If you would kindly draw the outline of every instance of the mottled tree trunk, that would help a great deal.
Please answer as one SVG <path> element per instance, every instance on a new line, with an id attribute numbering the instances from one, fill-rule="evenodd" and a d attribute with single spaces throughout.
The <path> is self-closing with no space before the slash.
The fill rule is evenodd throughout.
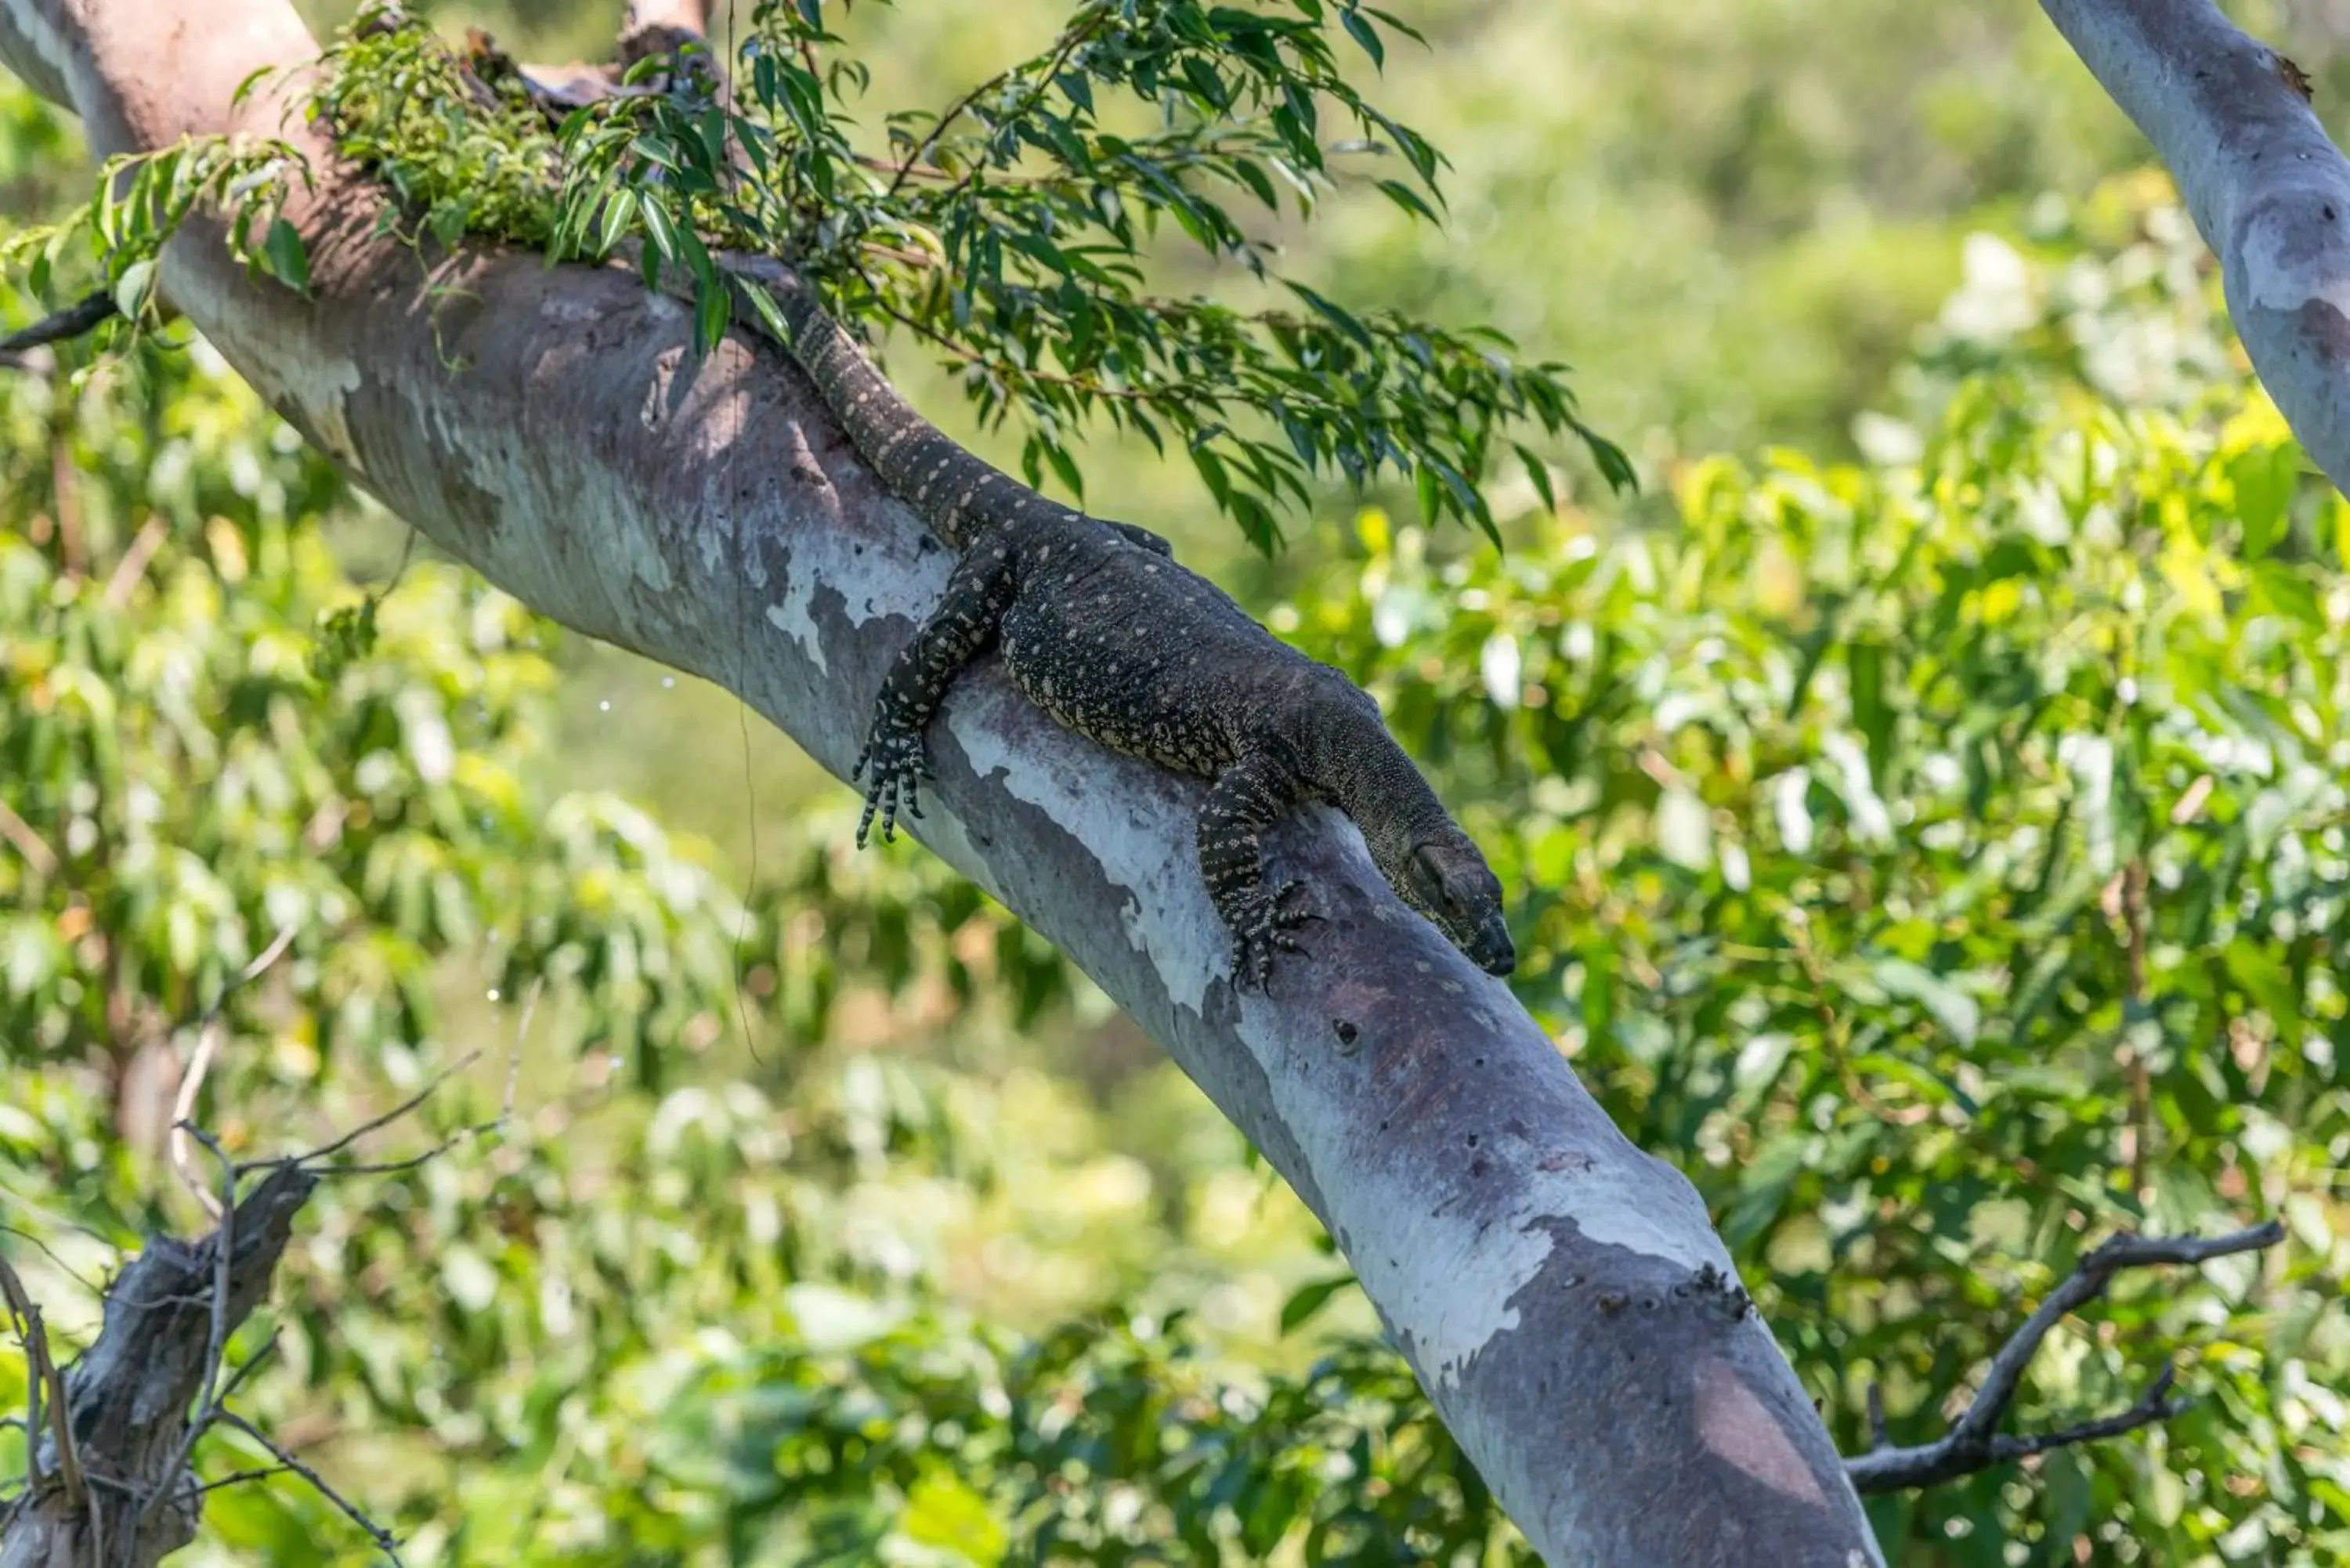
<path id="1" fill-rule="evenodd" d="M 1269 997 L 1238 995 L 1191 850 L 1200 786 L 1101 751 L 1045 721 L 986 665 L 959 684 L 931 738 L 939 780 L 919 836 L 1059 945 L 1146 1028 L 1264 1153 L 1331 1230 L 1452 1431 L 1534 1545 L 1557 1568 L 1866 1568 L 1880 1557 L 1814 1408 L 1743 1294 L 1693 1188 L 1619 1135 L 1505 984 L 1482 973 L 1392 897 L 1347 823 L 1318 810 L 1273 837 L 1281 871 L 1308 879 L 1327 919 Z M 371 238 L 372 193 L 322 165 L 318 191 L 290 213 L 309 237 L 314 300 L 247 281 L 210 231 L 175 243 L 163 278 L 170 299 L 296 426 L 426 535 L 545 615 L 727 686 L 838 775 L 854 759 L 881 675 L 942 586 L 950 558 L 862 466 L 796 372 L 765 343 L 738 335 L 697 365 L 687 311 L 626 275 L 481 249 L 449 259 L 429 291 L 410 252 Z M 302 60 L 315 47 L 284 0 L 0 0 L 0 58 L 81 115 L 98 149 L 119 152 L 231 127 L 230 93 L 255 67 Z M 275 134 L 278 107 L 261 103 L 244 120 Z"/>
<path id="2" fill-rule="evenodd" d="M 2109 94 L 2140 128 L 2169 168 L 2199 230 L 2220 260 L 2230 313 L 2261 379 L 2310 456 L 2337 485 L 2350 491 L 2350 164 L 2329 138 L 2310 102 L 2307 80 L 2291 61 L 2237 29 L 2212 0 L 2043 0 L 2043 9 Z"/>

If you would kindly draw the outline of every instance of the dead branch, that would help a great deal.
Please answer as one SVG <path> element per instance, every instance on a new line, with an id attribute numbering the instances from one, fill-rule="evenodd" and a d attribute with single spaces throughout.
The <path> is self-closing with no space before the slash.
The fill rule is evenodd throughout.
<path id="1" fill-rule="evenodd" d="M 118 315 L 112 291 L 99 288 L 65 308 L 0 339 L 0 366 L 21 368 L 26 363 L 26 355 L 36 348 L 83 336 Z"/>
<path id="2" fill-rule="evenodd" d="M 105 1293 L 103 1326 L 96 1343 L 65 1373 L 56 1366 L 37 1306 L 5 1258 L 0 1258 L 0 1300 L 27 1356 L 30 1393 L 26 1415 L 8 1421 L 28 1434 L 26 1480 L 0 1507 L 0 1568 L 117 1563 L 145 1568 L 192 1541 L 204 1497 L 221 1486 L 281 1473 L 296 1474 L 359 1526 L 388 1560 L 399 1563 L 398 1542 L 389 1531 L 230 1405 L 277 1347 L 276 1335 L 233 1370 L 226 1366 L 231 1340 L 262 1298 L 303 1203 L 326 1176 L 416 1168 L 465 1140 L 502 1127 L 512 1115 L 521 1040 L 518 1033 L 500 1113 L 494 1121 L 463 1128 L 421 1155 L 395 1166 L 351 1167 L 328 1163 L 358 1139 L 416 1110 L 452 1074 L 440 1075 L 419 1094 L 323 1148 L 272 1160 L 237 1164 L 212 1135 L 182 1119 L 176 1129 L 206 1149 L 218 1171 L 216 1231 L 193 1245 L 156 1238 Z M 205 1435 L 225 1426 L 258 1445 L 276 1464 L 206 1484 L 192 1465 Z M 239 978 L 252 979 L 284 951 L 289 929 Z M 261 1178 L 240 1199 L 244 1177 Z"/>
<path id="3" fill-rule="evenodd" d="M 27 1488 L 0 1532 L 0 1568 L 106 1562 L 150 1564 L 192 1540 L 197 1517 L 182 1458 L 203 1410 L 195 1402 L 218 1372 L 214 1344 L 224 1345 L 258 1303 L 317 1178 L 291 1162 L 273 1172 L 234 1206 L 232 1224 L 192 1244 L 158 1237 L 124 1271 L 107 1297 L 99 1339 L 52 1385 L 49 1405 L 56 1425 L 32 1418 Z"/>
<path id="4" fill-rule="evenodd" d="M 2137 1401 L 2123 1412 L 2044 1433 L 2009 1437 L 1997 1431 L 2046 1334 L 2064 1317 L 2104 1294 L 2115 1276 L 2125 1270 L 2160 1265 L 2197 1265 L 2211 1259 L 2270 1247 L 2283 1240 L 2282 1225 L 2272 1222 L 2214 1238 L 2150 1238 L 2126 1233 L 2116 1235 L 2089 1252 L 1992 1357 L 1989 1369 L 1965 1413 L 1940 1439 L 1924 1445 L 1894 1448 L 1886 1438 L 1880 1402 L 1871 1390 L 1874 1448 L 1846 1460 L 1846 1469 L 1856 1490 L 1870 1493 L 1926 1487 L 2048 1450 L 2108 1438 L 2168 1418 L 2186 1407 L 2188 1400 L 2169 1397 L 2175 1370 L 2167 1364 Z"/>

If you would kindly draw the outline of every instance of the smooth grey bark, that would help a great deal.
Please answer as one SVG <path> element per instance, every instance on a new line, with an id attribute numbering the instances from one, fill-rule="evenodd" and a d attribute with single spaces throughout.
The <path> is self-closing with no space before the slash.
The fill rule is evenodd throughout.
<path id="1" fill-rule="evenodd" d="M 962 681 L 931 735 L 939 777 L 918 836 L 1058 944 L 1149 1032 L 1263 1151 L 1330 1229 L 1452 1432 L 1541 1554 L 1560 1568 L 1862 1568 L 1882 1561 L 1819 1417 L 1746 1297 L 1691 1186 L 1620 1136 L 1523 1008 L 1392 897 L 1344 819 L 1315 814 L 1274 836 L 1281 873 L 1305 877 L 1329 919 L 1312 932 L 1313 961 L 1285 963 L 1272 998 L 1237 995 L 1191 849 L 1199 785 L 1107 753 L 1045 721 L 988 664 Z M 544 615 L 730 688 L 840 775 L 853 760 L 882 673 L 943 584 L 950 558 L 873 480 L 779 351 L 742 335 L 697 365 L 686 310 L 618 272 L 543 267 L 536 257 L 468 249 L 422 276 L 411 252 L 370 237 L 375 197 L 313 145 L 321 182 L 290 214 L 309 238 L 313 300 L 246 280 L 211 230 L 183 234 L 166 259 L 168 296 L 288 420 L 431 539 Z M 315 46 L 283 0 L 0 0 L 0 57 L 79 113 L 101 152 L 232 128 L 230 93 L 255 67 L 307 59 Z M 275 104 L 245 109 L 255 131 L 280 130 Z"/>
<path id="2" fill-rule="evenodd" d="M 2233 26 L 2212 0 L 2043 0 L 2043 8 L 2104 88 L 2140 128 L 2171 171 L 2199 231 L 2220 260 L 2228 307 L 2260 379 L 2309 455 L 2337 486 L 2350 493 L 2350 165 L 2317 119 L 2296 67 Z"/>

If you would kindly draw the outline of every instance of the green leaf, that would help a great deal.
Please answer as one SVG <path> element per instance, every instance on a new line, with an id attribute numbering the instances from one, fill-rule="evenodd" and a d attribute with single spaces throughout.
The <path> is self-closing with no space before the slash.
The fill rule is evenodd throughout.
<path id="1" fill-rule="evenodd" d="M 1336 1292 L 1355 1282 L 1355 1277 L 1349 1273 L 1332 1276 L 1305 1285 L 1292 1294 L 1284 1304 L 1280 1315 L 1280 1332 L 1284 1335 L 1294 1333 L 1323 1311 Z"/>
<path id="2" fill-rule="evenodd" d="M 114 285 L 113 295 L 116 309 L 127 321 L 137 321 L 141 317 L 151 299 L 156 271 L 156 263 L 151 259 L 138 261 L 126 267 Z"/>
<path id="3" fill-rule="evenodd" d="M 641 212 L 653 252 L 664 262 L 676 265 L 680 253 L 679 231 L 673 216 L 660 201 L 648 200 L 641 203 Z"/>
<path id="4" fill-rule="evenodd" d="M 733 280 L 734 285 L 751 303 L 754 312 L 775 341 L 788 348 L 792 340 L 788 326 L 776 301 L 763 285 L 752 279 L 737 276 Z"/>
<path id="5" fill-rule="evenodd" d="M 639 197 L 635 190 L 623 188 L 615 192 L 604 208 L 598 231 L 598 254 L 609 254 L 630 231 L 638 212 Z"/>
<path id="6" fill-rule="evenodd" d="M 2227 467 L 2243 531 L 2242 548 L 2247 560 L 2256 560 L 2267 555 L 2286 532 L 2290 504 L 2298 477 L 2300 453 L 2297 446 L 2288 444 L 2276 447 L 2256 447 L 2236 454 Z"/>
<path id="7" fill-rule="evenodd" d="M 989 1568 L 1003 1562 L 1010 1542 L 1004 1528 L 981 1495 L 945 1469 L 933 1469 L 924 1473 L 908 1493 L 906 1506 L 899 1520 L 899 1530 L 909 1541 L 953 1554 L 957 1559 Z"/>
<path id="8" fill-rule="evenodd" d="M 1045 442 L 1044 448 L 1045 456 L 1056 475 L 1081 504 L 1085 494 L 1082 476 L 1071 454 L 1057 442 Z"/>
<path id="9" fill-rule="evenodd" d="M 310 293 L 307 250 L 301 235 L 289 220 L 279 216 L 272 222 L 265 239 L 264 254 L 267 272 L 296 293 L 307 296 Z"/>
<path id="10" fill-rule="evenodd" d="M 1513 449 L 1518 456 L 1531 483 L 1541 498 L 1546 512 L 1556 514 L 1558 506 L 1547 464 L 1525 445 L 1513 443 Z"/>
<path id="11" fill-rule="evenodd" d="M 1919 1002 L 1962 1048 L 1974 1044 L 1981 1025 L 1981 1003 L 1943 977 L 1905 960 L 1880 959 L 1868 965 L 1868 973 L 1887 993 Z"/>
<path id="12" fill-rule="evenodd" d="M 696 295 L 696 337 L 697 352 L 706 355 L 715 350 L 723 340 L 730 320 L 730 302 L 727 289 L 723 282 L 712 280 L 701 283 Z"/>
<path id="13" fill-rule="evenodd" d="M 2257 598 L 2269 609 L 2296 621 L 2314 630 L 2324 630 L 2327 621 L 2314 589 L 2297 568 L 2278 561 L 2265 560 L 2253 563 L 2249 571 Z"/>

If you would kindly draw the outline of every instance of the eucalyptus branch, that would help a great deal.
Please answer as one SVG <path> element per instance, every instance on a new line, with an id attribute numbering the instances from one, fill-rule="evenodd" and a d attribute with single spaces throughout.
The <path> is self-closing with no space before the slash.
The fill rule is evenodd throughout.
<path id="1" fill-rule="evenodd" d="M 461 58 L 416 21 L 371 11 L 328 52 L 316 102 L 345 154 L 385 181 L 424 230 L 444 242 L 473 234 L 535 245 L 557 260 L 634 255 L 650 283 L 691 279 L 698 343 L 711 349 L 738 314 L 716 255 L 733 251 L 787 262 L 854 327 L 858 317 L 889 319 L 977 372 L 962 383 L 984 424 L 1016 415 L 1028 431 L 1022 468 L 1033 486 L 1048 469 L 1083 493 L 1075 431 L 1097 415 L 1164 448 L 1180 441 L 1215 504 L 1263 548 L 1279 541 L 1277 514 L 1311 503 L 1313 482 L 1409 479 L 1427 519 L 1454 518 L 1499 534 L 1482 486 L 1495 463 L 1513 458 L 1551 501 L 1550 461 L 1509 430 L 1582 442 L 1609 484 L 1632 483 L 1625 456 L 1577 417 L 1562 365 L 1513 362 L 1498 337 L 1360 313 L 1293 282 L 1303 313 L 1235 311 L 1205 299 L 1155 297 L 1142 285 L 1151 230 L 1172 222 L 1209 253 L 1268 276 L 1269 255 L 1225 203 L 1238 191 L 1277 211 L 1284 185 L 1309 217 L 1338 144 L 1320 140 L 1315 103 L 1329 103 L 1406 158 L 1410 178 L 1376 182 L 1406 210 L 1430 218 L 1440 154 L 1360 96 L 1337 69 L 1332 37 L 1340 26 L 1377 59 L 1386 14 L 1349 5 L 1336 16 L 1300 0 L 1250 11 L 1180 0 L 1085 5 L 1046 52 L 990 78 L 940 113 L 904 158 L 879 159 L 851 142 L 842 95 L 865 78 L 847 47 L 819 73 L 802 56 L 802 43 L 837 45 L 812 8 L 764 0 L 726 89 L 619 92 L 569 112 L 556 134 L 525 77 L 481 39 Z M 1154 106 L 1162 129 L 1130 138 L 1101 128 L 1096 101 L 1122 94 Z M 930 164 L 972 118 L 984 126 L 951 178 Z M 919 289 L 890 288 L 864 274 L 883 258 L 921 280 Z"/>

